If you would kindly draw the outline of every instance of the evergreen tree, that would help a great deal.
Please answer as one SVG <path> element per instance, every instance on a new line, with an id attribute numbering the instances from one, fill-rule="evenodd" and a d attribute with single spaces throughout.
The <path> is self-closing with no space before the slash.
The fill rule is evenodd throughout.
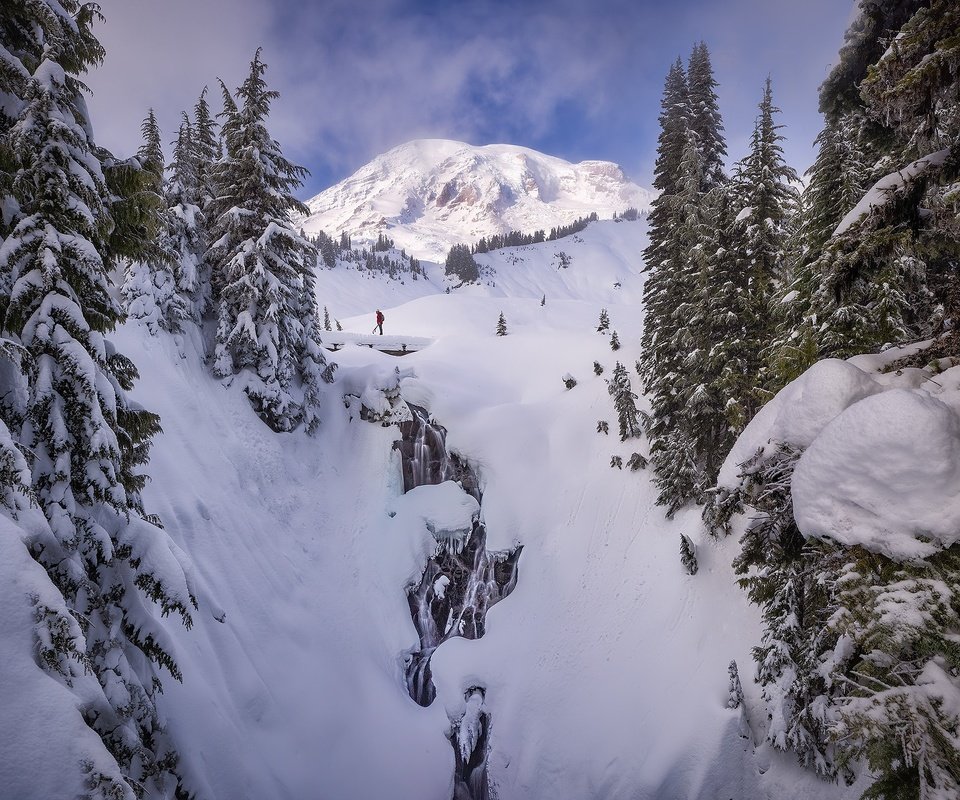
<path id="1" fill-rule="evenodd" d="M 151 215 L 146 232 L 145 242 L 149 242 L 144 258 L 129 262 L 126 266 L 123 293 L 126 316 L 141 320 L 154 335 L 160 330 L 179 331 L 182 321 L 190 316 L 189 304 L 180 293 L 177 278 L 179 253 L 173 235 L 174 221 L 166 206 L 163 183 L 164 164 L 159 127 L 151 108 L 141 127 L 143 143 L 137 155 L 143 170 L 142 188 L 139 198 Z"/>
<path id="2" fill-rule="evenodd" d="M 445 274 L 459 278 L 461 284 L 479 281 L 479 268 L 470 251 L 466 245 L 454 245 L 447 255 L 445 263 Z"/>
<path id="3" fill-rule="evenodd" d="M 723 127 L 716 92 L 717 83 L 714 78 L 707 45 L 702 41 L 694 46 L 689 60 L 687 74 L 688 94 L 687 104 L 689 116 L 688 127 L 695 135 L 699 151 L 702 171 L 701 191 L 706 192 L 724 184 L 727 180 L 723 170 L 723 162 L 726 155 L 726 145 L 722 135 Z"/>
<path id="4" fill-rule="evenodd" d="M 815 181 L 848 205 L 857 185 L 870 186 L 871 212 L 841 221 L 821 199 L 814 207 L 823 209 L 818 237 L 811 238 L 791 288 L 795 293 L 773 355 L 786 377 L 816 357 L 843 357 L 895 343 L 948 332 L 930 355 L 956 351 L 956 326 L 949 321 L 960 315 L 960 284 L 955 267 L 960 259 L 960 239 L 951 200 L 960 171 L 956 142 L 959 135 L 955 76 L 960 58 L 952 41 L 958 15 L 952 3 L 886 0 L 861 4 L 861 12 L 848 32 L 839 63 L 821 89 L 821 107 L 828 116 L 821 150 L 836 139 L 856 145 L 855 158 L 847 158 L 842 171 Z M 851 176 L 854 187 L 835 186 L 839 177 Z M 902 26 L 894 41 L 888 38 Z M 875 165 L 868 170 L 856 163 Z"/>
<path id="5" fill-rule="evenodd" d="M 184 310 L 184 317 L 199 323 L 209 302 L 210 287 L 203 260 L 206 248 L 207 232 L 206 216 L 200 207 L 202 193 L 197 172 L 197 160 L 194 128 L 185 112 L 174 147 L 169 177 L 165 189 L 167 211 L 167 247 L 173 259 L 177 293 Z"/>
<path id="6" fill-rule="evenodd" d="M 735 191 L 742 206 L 734 224 L 735 246 L 747 279 L 744 325 L 748 375 L 754 376 L 757 383 L 761 382 L 761 353 L 771 339 L 772 334 L 769 311 L 781 285 L 788 276 L 786 268 L 790 221 L 797 208 L 798 194 L 793 185 L 798 179 L 794 170 L 785 163 L 783 156 L 781 126 L 773 120 L 779 110 L 773 105 L 771 81 L 768 76 L 751 140 L 751 152 L 737 167 Z M 758 393 L 750 397 L 737 398 L 743 404 L 745 419 L 750 419 L 763 398 Z"/>
<path id="7" fill-rule="evenodd" d="M 604 333 L 609 330 L 610 324 L 609 316 L 606 308 L 602 308 L 600 313 L 599 322 L 597 330 L 598 333 Z"/>
<path id="8" fill-rule="evenodd" d="M 172 561 L 162 567 L 146 554 L 168 546 L 163 531 L 147 520 L 139 494 L 147 478 L 138 469 L 147 461 L 151 436 L 159 430 L 158 418 L 125 397 L 138 373 L 105 337 L 122 317 L 108 279 L 119 255 L 136 256 L 142 220 L 150 217 L 152 199 L 138 194 L 142 170 L 129 164 L 114 176 L 125 178 L 109 189 L 101 162 L 117 163 L 95 145 L 78 75 L 103 58 L 103 50 L 91 30 L 97 7 L 72 0 L 39 1 L 5 9 L 0 33 L 5 65 L 15 76 L 23 95 L 4 133 L 3 154 L 16 177 L 9 187 L 15 202 L 5 205 L 11 228 L 0 250 L 0 272 L 4 277 L 0 319 L 6 355 L 5 373 L 22 391 L 4 393 L 0 409 L 7 435 L 2 444 L 8 486 L 11 474 L 23 483 L 29 476 L 9 446 L 31 454 L 29 487 L 49 526 L 31 533 L 30 549 L 64 597 L 71 620 L 47 608 L 37 608 L 40 663 L 69 687 L 87 669 L 97 678 L 101 691 L 92 694 L 87 683 L 82 700 L 85 719 L 118 763 L 123 782 L 104 774 L 89 775 L 90 796 L 131 798 L 137 793 L 169 798 L 178 790 L 177 757 L 161 726 L 154 702 L 161 685 L 158 666 L 179 680 L 180 674 L 149 600 L 164 614 L 175 612 L 189 625 L 193 598 L 183 572 Z M 125 187 L 131 195 L 114 194 Z"/>
<path id="9" fill-rule="evenodd" d="M 214 175 L 214 166 L 223 155 L 221 141 L 218 135 L 216 121 L 211 113 L 206 97 L 208 89 L 204 87 L 194 107 L 193 142 L 195 157 L 196 183 L 199 190 L 198 204 L 204 211 L 217 196 L 216 181 Z"/>
<path id="10" fill-rule="evenodd" d="M 690 538 L 687 535 L 680 533 L 680 557 L 681 563 L 685 571 L 690 575 L 695 575 L 698 571 L 698 561 L 696 555 L 696 547 Z M 742 700 L 742 688 L 740 699 Z M 739 684 L 739 677 L 736 682 Z"/>
<path id="11" fill-rule="evenodd" d="M 496 336 L 506 336 L 508 332 L 505 318 L 503 313 L 501 310 L 498 320 L 496 328 Z"/>
<path id="12" fill-rule="evenodd" d="M 700 439 L 705 457 L 705 472 L 708 483 L 712 483 L 726 454 L 748 421 L 755 385 L 755 376 L 748 371 L 752 358 L 746 321 L 751 320 L 747 277 L 734 244 L 734 188 L 728 184 L 706 195 L 703 208 L 706 231 L 704 247 L 705 281 L 705 295 L 701 315 L 695 319 L 704 332 L 702 339 L 705 352 L 701 393 L 706 412 L 701 423 Z"/>
<path id="13" fill-rule="evenodd" d="M 954 546 L 921 563 L 898 564 L 885 557 L 852 549 L 837 585 L 841 610 L 831 621 L 832 633 L 852 642 L 851 657 L 842 676 L 848 692 L 832 731 L 833 738 L 844 745 L 839 759 L 846 764 L 865 758 L 877 780 L 864 794 L 865 798 L 914 797 L 947 800 L 960 795 L 960 652 L 955 633 L 960 625 L 960 549 Z"/>
<path id="14" fill-rule="evenodd" d="M 326 306 L 324 306 L 324 321 L 323 326 L 325 331 L 330 331 L 332 330 L 329 312 Z"/>
<path id="15" fill-rule="evenodd" d="M 628 374 L 624 366 L 618 361 L 615 365 L 612 376 L 608 384 L 608 392 L 613 399 L 614 405 L 618 415 L 619 429 L 621 441 L 641 435 L 639 413 L 636 404 L 637 395 L 633 393 Z"/>
<path id="16" fill-rule="evenodd" d="M 819 351 L 820 321 L 812 306 L 814 294 L 818 291 L 826 262 L 821 256 L 835 229 L 845 215 L 857 204 L 864 190 L 867 170 L 852 116 L 834 120 L 829 119 L 816 140 L 819 155 L 807 173 L 809 181 L 802 195 L 796 235 L 789 247 L 791 268 L 788 282 L 783 287 L 771 310 L 777 326 L 777 336 L 765 354 L 768 371 L 767 389 L 773 394 L 817 361 Z"/>
<path id="17" fill-rule="evenodd" d="M 790 480 L 800 451 L 782 445 L 770 455 L 758 455 L 743 465 L 742 497 L 755 511 L 740 544 L 742 548 L 733 565 L 750 599 L 761 607 L 765 626 L 760 646 L 754 648 L 758 679 L 763 688 L 769 720 L 767 739 L 775 748 L 794 751 L 802 763 L 826 775 L 835 775 L 838 759 L 830 728 L 834 717 L 831 706 L 845 694 L 844 682 L 835 680 L 822 666 L 839 642 L 838 633 L 828 625 L 838 609 L 835 587 L 844 553 L 835 546 L 804 540 L 793 518 Z M 846 666 L 839 652 L 830 659 L 840 671 Z"/>
<path id="18" fill-rule="evenodd" d="M 616 331 L 613 331 L 611 336 L 610 345 L 612 350 L 616 351 L 620 349 L 620 344 L 618 335 Z"/>
<path id="19" fill-rule="evenodd" d="M 317 370 L 326 362 L 316 339 L 316 303 L 307 295 L 316 261 L 315 248 L 290 225 L 289 212 L 307 213 L 306 207 L 291 194 L 307 171 L 289 162 L 269 134 L 265 122 L 277 91 L 269 90 L 263 77 L 266 69 L 258 50 L 250 66 L 250 74 L 236 93 L 243 104 L 239 107 L 224 85 L 224 154 L 212 170 L 217 196 L 210 206 L 214 219 L 212 236 L 214 243 L 206 257 L 218 279 L 213 283 L 218 317 L 214 371 L 220 378 L 240 374 L 244 389 L 257 413 L 273 430 L 286 431 L 314 418 L 318 399 L 312 385 Z M 297 397 L 297 378 L 303 396 Z"/>
<path id="20" fill-rule="evenodd" d="M 687 143 L 688 89 L 682 62 L 678 59 L 668 73 L 661 102 L 660 130 L 653 185 L 660 193 L 652 202 L 648 218 L 648 245 L 643 253 L 645 269 L 649 274 L 645 283 L 643 294 L 645 321 L 642 337 L 641 376 L 649 386 L 655 372 L 665 373 L 671 370 L 673 364 L 667 365 L 673 356 L 666 344 L 675 336 L 670 317 L 678 301 L 671 264 L 679 256 L 671 246 L 671 232 L 674 222 L 674 201 L 683 151 Z"/>
<path id="21" fill-rule="evenodd" d="M 668 203 L 673 222 L 663 244 L 674 257 L 661 266 L 669 292 L 649 300 L 654 303 L 661 328 L 651 342 L 654 358 L 644 351 L 641 358 L 652 414 L 646 431 L 651 443 L 651 458 L 660 492 L 657 503 L 668 506 L 668 517 L 689 500 L 697 497 L 704 487 L 703 452 L 697 445 L 703 415 L 710 411 L 703 394 L 705 353 L 701 326 L 691 324 L 691 317 L 700 317 L 704 302 L 705 252 L 702 245 L 706 232 L 703 217 L 702 173 L 696 136 L 688 130 L 677 183 Z M 651 311 L 648 307 L 644 326 L 651 325 Z M 669 296 L 670 304 L 661 304 Z"/>

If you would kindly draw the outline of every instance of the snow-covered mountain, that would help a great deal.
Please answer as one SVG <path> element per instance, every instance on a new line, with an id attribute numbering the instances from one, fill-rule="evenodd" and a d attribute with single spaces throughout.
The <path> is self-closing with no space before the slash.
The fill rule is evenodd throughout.
<path id="1" fill-rule="evenodd" d="M 607 161 L 585 161 L 575 164 L 522 147 L 502 144 L 478 146 L 442 139 L 423 139 L 405 143 L 374 159 L 351 176 L 308 201 L 311 214 L 300 223 L 306 231 L 375 239 L 382 231 L 401 247 L 421 258 L 440 260 L 454 243 L 472 243 L 483 237 L 515 230 L 528 233 L 568 224 L 595 211 L 603 219 L 632 207 L 645 211 L 654 195 L 628 180 L 620 166 Z"/>

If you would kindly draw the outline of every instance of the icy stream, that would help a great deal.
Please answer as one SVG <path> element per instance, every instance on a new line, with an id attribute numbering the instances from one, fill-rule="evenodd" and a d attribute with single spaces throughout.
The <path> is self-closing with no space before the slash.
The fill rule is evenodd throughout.
<path id="1" fill-rule="evenodd" d="M 436 553 L 427 561 L 420 582 L 407 588 L 409 608 L 419 639 L 419 645 L 404 654 L 407 690 L 414 701 L 423 706 L 431 705 L 436 695 L 430 669 L 431 654 L 445 641 L 456 636 L 477 640 L 484 635 L 486 610 L 508 595 L 516 585 L 521 545 L 510 551 L 487 551 L 484 525 L 479 514 L 468 531 L 433 531 L 438 543 Z M 400 451 L 405 493 L 420 486 L 433 486 L 454 480 L 482 505 L 482 495 L 476 475 L 470 466 L 446 449 L 446 430 L 431 420 L 427 410 L 409 403 L 411 419 L 400 423 L 402 438 L 394 447 Z M 471 687 L 465 697 L 467 705 L 463 717 L 453 723 L 450 739 L 456 753 L 455 797 L 485 800 L 488 796 L 486 773 L 486 754 L 488 747 L 489 715 L 483 706 L 484 687 Z"/>

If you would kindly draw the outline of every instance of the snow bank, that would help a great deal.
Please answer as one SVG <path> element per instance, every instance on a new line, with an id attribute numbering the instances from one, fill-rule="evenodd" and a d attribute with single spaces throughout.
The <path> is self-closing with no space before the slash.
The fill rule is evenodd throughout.
<path id="1" fill-rule="evenodd" d="M 437 540 L 454 538 L 469 534 L 474 520 L 478 518 L 480 509 L 478 501 L 451 480 L 435 486 L 423 486 L 417 487 L 396 499 L 390 506 L 390 513 L 397 517 L 408 515 L 418 518 Z"/>
<path id="2" fill-rule="evenodd" d="M 783 389 L 759 411 L 740 436 L 726 459 L 718 477 L 718 486 L 731 488 L 737 485 L 740 465 L 755 455 L 757 451 L 779 443 L 788 444 L 801 449 L 809 446 L 829 422 L 855 402 L 881 391 L 883 387 L 865 372 L 849 363 L 838 359 L 827 359 L 817 363 Z"/>
<path id="3" fill-rule="evenodd" d="M 927 556 L 960 540 L 960 417 L 944 403 L 923 392 L 893 389 L 855 403 L 829 423 L 801 456 L 794 473 L 792 487 L 795 519 L 804 536 L 833 539 L 846 545 L 859 545 L 898 560 Z"/>
<path id="4" fill-rule="evenodd" d="M 78 708 L 78 696 L 43 671 L 36 661 L 35 613 L 38 607 L 45 606 L 68 615 L 62 598 L 43 569 L 30 555 L 21 538 L 26 532 L 0 513 L 0 696 L 3 723 L 0 727 L 0 796 L 18 800 L 45 800 L 56 797 L 80 797 L 85 789 L 84 761 L 93 769 L 115 778 L 119 777 L 119 770 L 97 734 L 86 725 Z M 96 691 L 93 675 L 81 674 L 72 679 L 79 695 Z M 93 685 L 87 690 L 83 686 L 91 681 Z"/>

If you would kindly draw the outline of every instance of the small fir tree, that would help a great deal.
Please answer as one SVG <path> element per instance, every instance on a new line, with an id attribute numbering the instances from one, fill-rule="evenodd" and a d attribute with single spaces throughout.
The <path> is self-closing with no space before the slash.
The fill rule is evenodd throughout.
<path id="1" fill-rule="evenodd" d="M 503 313 L 501 310 L 498 320 L 496 328 L 496 336 L 506 336 L 508 331 L 506 321 Z"/>
<path id="2" fill-rule="evenodd" d="M 632 392 L 629 377 L 625 368 L 620 362 L 616 362 L 611 379 L 608 383 L 608 392 L 613 399 L 614 405 L 618 415 L 619 430 L 621 441 L 631 438 L 638 437 L 641 433 L 638 411 L 636 405 L 637 395 Z"/>
<path id="3" fill-rule="evenodd" d="M 599 322 L 597 330 L 598 333 L 604 333 L 609 330 L 610 324 L 609 316 L 606 308 L 603 308 L 600 313 Z"/>
<path id="4" fill-rule="evenodd" d="M 692 540 L 686 534 L 680 533 L 680 557 L 681 563 L 685 571 L 690 575 L 695 575 L 698 570 L 698 561 L 696 555 L 696 548 Z"/>

